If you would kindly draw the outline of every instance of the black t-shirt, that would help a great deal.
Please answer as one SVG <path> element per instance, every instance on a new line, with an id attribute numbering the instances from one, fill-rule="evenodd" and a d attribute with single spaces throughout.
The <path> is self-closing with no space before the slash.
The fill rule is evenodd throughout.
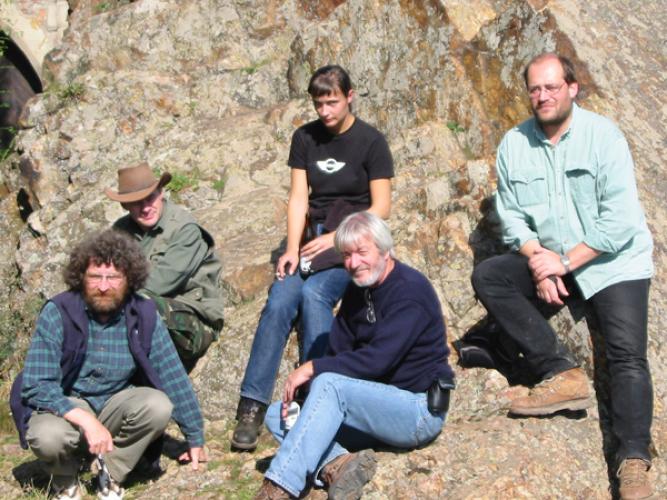
<path id="1" fill-rule="evenodd" d="M 341 135 L 332 135 L 319 119 L 304 125 L 293 134 L 288 164 L 291 168 L 305 169 L 310 190 L 309 199 L 309 208 L 317 210 L 328 209 L 335 200 L 342 199 L 362 210 L 367 209 L 371 204 L 369 184 L 370 180 L 393 177 L 393 160 L 386 139 L 378 130 L 356 117 L 353 125 Z"/>

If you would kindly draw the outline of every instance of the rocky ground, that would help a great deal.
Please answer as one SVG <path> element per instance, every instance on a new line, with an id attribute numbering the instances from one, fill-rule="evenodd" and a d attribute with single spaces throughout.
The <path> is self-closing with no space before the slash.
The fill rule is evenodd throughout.
<path id="1" fill-rule="evenodd" d="M 224 335 L 192 374 L 206 416 L 210 462 L 197 474 L 163 456 L 164 475 L 153 482 L 140 481 L 129 488 L 128 498 L 251 498 L 276 447 L 265 433 L 257 454 L 231 454 L 229 444 L 238 389 L 256 323 L 284 236 L 288 146 L 294 127 L 315 117 L 304 91 L 310 72 L 327 62 L 337 62 L 349 69 L 359 93 L 354 112 L 386 133 L 396 162 L 391 223 L 400 258 L 430 276 L 441 299 L 451 342 L 483 316 L 468 282 L 474 263 L 500 250 L 494 232 L 496 225 L 489 201 L 494 188 L 493 157 L 502 132 L 528 115 L 519 73 L 528 58 L 544 50 L 556 50 L 573 58 L 585 91 L 581 104 L 612 117 L 626 133 L 634 154 L 641 196 L 656 243 L 656 276 L 652 285 L 649 352 L 655 386 L 654 439 L 657 453 L 653 475 L 659 495 L 667 496 L 667 465 L 660 454 L 666 443 L 667 349 L 664 335 L 667 183 L 665 179 L 667 111 L 661 101 L 667 67 L 664 7 L 660 1 L 492 0 L 158 0 L 116 1 L 76 0 L 62 48 L 50 54 L 44 68 L 50 79 L 45 92 L 32 100 L 23 113 L 16 154 L 1 166 L 0 229 L 0 275 L 6 286 L 0 293 L 2 372 L 7 381 L 15 374 L 28 341 L 27 325 L 44 298 L 62 289 L 59 272 L 72 242 L 90 230 L 107 226 L 123 213 L 118 205 L 103 199 L 102 188 L 116 185 L 116 168 L 143 160 L 174 175 L 170 196 L 193 210 L 215 237 L 225 264 L 223 280 L 228 295 Z M 612 498 L 617 493 L 606 458 L 614 446 L 608 435 L 604 365 L 584 324 L 564 313 L 554 319 L 554 326 L 597 384 L 599 404 L 586 415 L 560 415 L 546 419 L 509 419 L 505 412 L 511 398 L 526 388 L 512 387 L 497 372 L 457 369 L 458 384 L 447 426 L 433 445 L 410 453 L 380 450 L 378 474 L 365 490 L 365 498 Z M 0 420 L 0 498 L 42 497 L 44 484 L 29 453 L 20 450 L 5 418 Z M 296 343 L 291 341 L 280 373 L 281 381 L 296 356 Z"/>

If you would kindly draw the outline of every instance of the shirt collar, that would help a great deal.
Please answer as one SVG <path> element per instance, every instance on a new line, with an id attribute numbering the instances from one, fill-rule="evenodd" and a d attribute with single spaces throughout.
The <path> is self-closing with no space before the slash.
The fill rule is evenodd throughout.
<path id="1" fill-rule="evenodd" d="M 167 199 L 163 197 L 163 205 L 162 212 L 159 219 L 155 225 L 147 233 L 158 232 L 164 232 L 164 227 L 166 223 L 166 215 L 169 209 L 169 203 Z"/>
<path id="2" fill-rule="evenodd" d="M 99 323 L 96 319 L 94 315 L 88 305 L 84 303 L 84 307 L 87 315 L 90 321 L 92 321 L 97 324 L 104 327 L 115 324 L 122 320 L 124 317 L 125 307 L 126 303 L 125 302 L 121 308 L 115 313 L 110 317 L 108 322 L 104 323 Z"/>

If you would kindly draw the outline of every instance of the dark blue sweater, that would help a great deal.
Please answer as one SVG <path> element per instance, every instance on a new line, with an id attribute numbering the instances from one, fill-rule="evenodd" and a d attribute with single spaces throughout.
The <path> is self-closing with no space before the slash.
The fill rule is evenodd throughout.
<path id="1" fill-rule="evenodd" d="M 332 327 L 329 340 L 329 354 L 323 358 L 313 360 L 315 374 L 334 372 L 352 377 L 380 382 L 414 392 L 425 392 L 436 378 L 443 375 L 454 378 L 453 373 L 447 362 L 449 350 L 446 344 L 446 332 L 439 300 L 427 277 L 410 267 L 395 260 L 395 267 L 380 286 L 369 290 L 376 317 L 375 323 L 369 322 L 367 316 L 368 308 L 364 295 L 366 288 L 361 288 L 351 283 L 344 294 L 341 307 Z"/>

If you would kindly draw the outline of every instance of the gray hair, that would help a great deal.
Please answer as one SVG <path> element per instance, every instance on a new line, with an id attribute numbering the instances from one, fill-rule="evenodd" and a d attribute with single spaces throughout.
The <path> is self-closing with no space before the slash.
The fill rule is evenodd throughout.
<path id="1" fill-rule="evenodd" d="M 367 237 L 372 240 L 382 255 L 389 253 L 394 258 L 394 245 L 390 230 L 386 222 L 379 217 L 367 211 L 362 211 L 347 216 L 340 224 L 336 230 L 334 244 L 337 251 L 341 253 L 350 246 L 359 243 L 361 239 Z"/>

